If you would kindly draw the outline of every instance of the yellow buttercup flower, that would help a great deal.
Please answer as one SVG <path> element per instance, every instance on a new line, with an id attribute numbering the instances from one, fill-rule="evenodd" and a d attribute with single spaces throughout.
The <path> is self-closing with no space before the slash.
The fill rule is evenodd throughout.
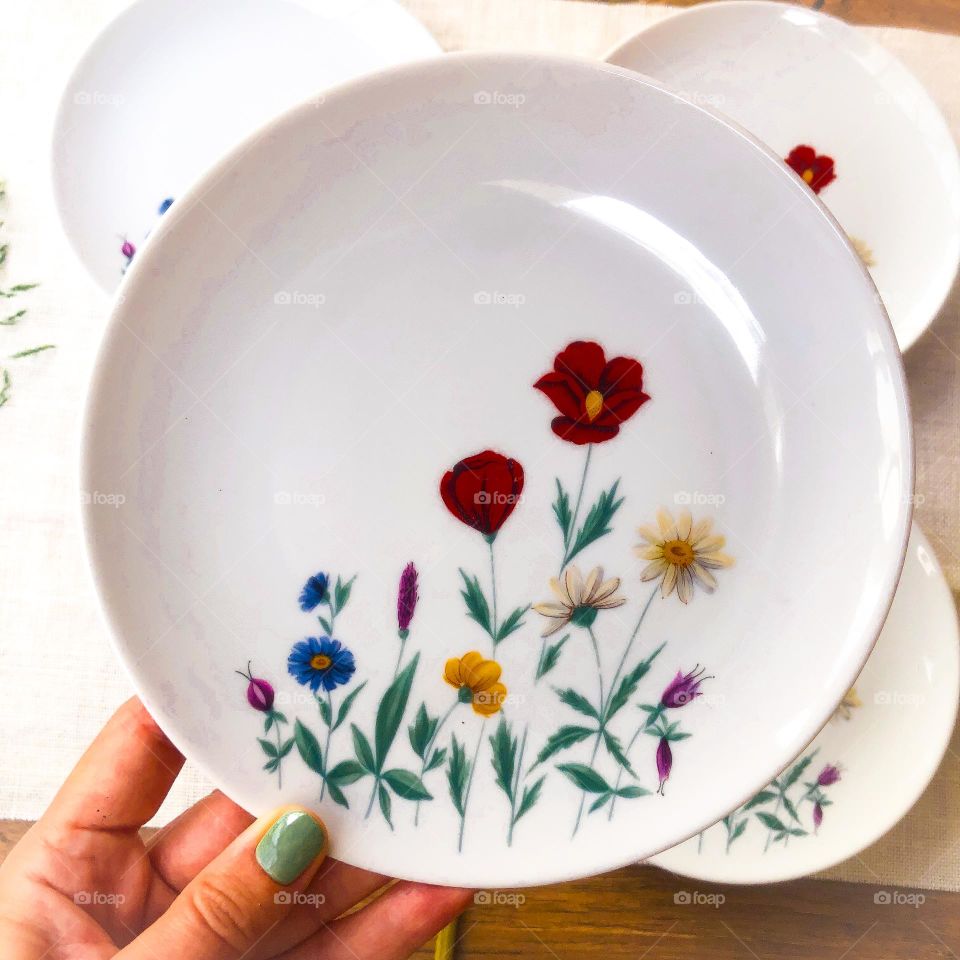
<path id="1" fill-rule="evenodd" d="M 488 717 L 498 712 L 506 699 L 507 689 L 504 684 L 500 683 L 501 667 L 496 661 L 484 659 L 478 651 L 470 651 L 460 658 L 450 658 L 445 665 L 444 680 L 459 691 L 458 696 L 462 703 L 471 703 L 474 711 L 481 716 Z"/>
<path id="2" fill-rule="evenodd" d="M 548 623 L 542 634 L 543 638 L 552 635 L 571 623 L 576 626 L 591 627 L 599 610 L 618 607 L 626 603 L 626 598 L 616 595 L 621 583 L 619 577 L 604 581 L 602 567 L 595 567 L 584 580 L 578 567 L 571 566 L 565 571 L 562 582 L 556 578 L 550 579 L 550 586 L 560 603 L 540 603 L 533 606 L 535 611 L 548 618 Z"/>
<path id="3" fill-rule="evenodd" d="M 734 559 L 721 551 L 725 544 L 725 537 L 712 533 L 713 520 L 707 517 L 694 524 L 689 512 L 683 511 L 675 521 L 669 510 L 661 509 L 657 515 L 657 528 L 642 526 L 637 530 L 647 543 L 634 547 L 636 555 L 650 562 L 641 573 L 641 580 L 648 581 L 661 578 L 661 596 L 666 599 L 675 589 L 680 600 L 687 604 L 692 597 L 695 582 L 710 593 L 718 584 L 710 571 L 733 565 Z"/>

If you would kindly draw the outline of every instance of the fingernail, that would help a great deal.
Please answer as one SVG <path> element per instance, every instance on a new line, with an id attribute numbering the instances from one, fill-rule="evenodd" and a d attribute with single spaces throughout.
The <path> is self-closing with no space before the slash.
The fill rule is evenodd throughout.
<path id="1" fill-rule="evenodd" d="M 306 870 L 322 851 L 325 841 L 325 832 L 318 822 L 305 811 L 290 811 L 280 816 L 270 827 L 256 847 L 256 859 L 264 871 L 278 884 L 285 885 L 293 882 Z"/>

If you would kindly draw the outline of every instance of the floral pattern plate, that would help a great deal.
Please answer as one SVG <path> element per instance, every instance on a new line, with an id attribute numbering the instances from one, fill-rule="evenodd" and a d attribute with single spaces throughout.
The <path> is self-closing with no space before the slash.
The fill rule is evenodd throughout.
<path id="1" fill-rule="evenodd" d="M 326 88 L 375 69 L 440 54 L 440 47 L 426 29 L 396 0 L 139 0 L 112 5 L 124 10 L 104 27 L 73 71 L 62 94 L 54 129 L 52 174 L 54 193 L 65 233 L 84 266 L 106 292 L 116 290 L 129 263 L 176 196 L 225 153 L 282 110 L 310 96 L 320 101 Z"/>
<path id="2" fill-rule="evenodd" d="M 960 164 L 953 138 L 937 105 L 909 70 L 861 29 L 807 7 L 764 0 L 723 0 L 692 7 L 649 27 L 619 45 L 606 59 L 660 80 L 700 106 L 723 112 L 769 145 L 815 191 L 848 233 L 850 242 L 874 278 L 888 310 L 901 347 L 906 350 L 934 320 L 952 286 L 960 258 Z"/>
<path id="3" fill-rule="evenodd" d="M 757 883 L 791 879 L 822 870 L 861 852 L 899 821 L 924 791 L 947 749 L 955 723 L 960 690 L 960 636 L 953 599 L 931 546 L 918 526 L 914 525 L 903 572 L 885 628 L 861 675 L 828 724 L 806 751 L 744 805 L 698 836 L 651 859 L 656 864 L 674 872 L 709 881 L 732 883 Z"/>
<path id="4" fill-rule="evenodd" d="M 872 285 L 808 188 L 778 159 L 713 117 L 618 68 L 534 57 L 467 55 L 371 76 L 282 117 L 173 204 L 127 273 L 93 384 L 85 437 L 84 488 L 116 496 L 90 496 L 85 516 L 93 566 L 117 645 L 147 704 L 181 748 L 239 802 L 258 811 L 292 799 L 318 807 L 330 825 L 335 856 L 390 874 L 487 887 L 536 883 L 595 872 L 657 852 L 706 826 L 751 795 L 814 735 L 861 668 L 891 599 L 908 534 L 913 464 L 899 353 Z"/>

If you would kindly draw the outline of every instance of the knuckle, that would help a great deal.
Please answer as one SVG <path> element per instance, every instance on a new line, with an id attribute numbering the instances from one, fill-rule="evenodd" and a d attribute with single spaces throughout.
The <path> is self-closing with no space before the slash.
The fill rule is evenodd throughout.
<path id="1" fill-rule="evenodd" d="M 200 930 L 204 930 L 223 945 L 235 950 L 243 950 L 256 940 L 261 933 L 256 906 L 241 890 L 227 888 L 218 880 L 200 876 L 186 890 L 186 905 L 188 926 L 191 922 Z"/>

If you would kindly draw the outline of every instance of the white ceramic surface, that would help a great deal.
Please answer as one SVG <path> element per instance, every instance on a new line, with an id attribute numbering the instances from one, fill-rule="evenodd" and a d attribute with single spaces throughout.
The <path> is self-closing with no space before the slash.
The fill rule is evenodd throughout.
<path id="1" fill-rule="evenodd" d="M 777 796 L 771 796 L 684 843 L 653 857 L 651 862 L 679 874 L 709 881 L 728 883 L 754 883 L 787 880 L 825 869 L 860 852 L 894 826 L 918 799 L 933 776 L 949 744 L 956 719 L 960 681 L 957 617 L 953 599 L 934 553 L 922 532 L 915 524 L 902 576 L 887 622 L 855 688 L 860 705 L 849 706 L 832 719 L 802 756 L 812 758 L 790 788 L 785 785 L 793 764 L 779 777 L 799 819 L 793 820 Z M 802 833 L 775 839 L 782 833 L 757 816 L 761 812 Z M 817 780 L 825 781 L 819 791 L 831 802 L 821 805 L 821 823 L 815 815 Z M 831 773 L 829 767 L 839 768 L 839 780 Z M 779 793 L 769 787 L 763 795 Z"/>
<path id="2" fill-rule="evenodd" d="M 781 2 L 734 2 L 700 4 L 643 30 L 610 53 L 607 60 L 655 78 L 700 104 L 723 112 L 751 131 L 785 159 L 796 146 L 805 145 L 833 159 L 835 179 L 823 186 L 818 195 L 864 252 L 903 349 L 909 347 L 935 318 L 954 280 L 960 255 L 960 170 L 956 147 L 941 113 L 915 77 L 896 59 L 860 31 L 830 16 Z"/>
<path id="3" fill-rule="evenodd" d="M 53 188 L 64 229 L 79 258 L 104 290 L 116 289 L 129 260 L 123 252 L 125 242 L 139 250 L 156 223 L 165 200 L 177 198 L 210 165 L 271 117 L 311 96 L 321 99 L 326 87 L 376 69 L 441 53 L 438 45 L 422 25 L 393 0 L 137 0 L 103 30 L 76 67 L 64 91 L 55 124 L 53 148 Z"/>
<path id="4" fill-rule="evenodd" d="M 457 55 L 369 76 L 287 114 L 225 160 L 176 203 L 126 277 L 101 352 L 88 407 L 82 484 L 90 558 L 113 635 L 145 701 L 179 746 L 246 808 L 261 811 L 287 799 L 318 805 L 331 828 L 334 856 L 390 874 L 480 887 L 531 884 L 588 874 L 648 856 L 700 830 L 749 797 L 813 737 L 862 667 L 893 595 L 909 532 L 913 461 L 903 375 L 895 340 L 872 283 L 835 223 L 796 177 L 745 133 L 630 72 L 606 65 L 518 55 Z M 573 560 L 592 583 L 571 590 L 594 605 L 546 640 L 551 608 L 525 606 L 559 601 L 549 585 L 582 533 L 564 542 L 558 515 L 568 528 L 602 534 Z M 417 804 L 385 786 L 391 830 L 372 777 L 355 766 L 379 725 L 391 768 L 410 771 L 435 799 Z M 634 736 L 648 706 L 700 663 L 712 695 L 664 716 L 662 737 Z M 327 751 L 324 710 L 286 667 L 309 636 L 315 638 L 299 680 L 330 680 L 333 715 L 367 681 Z M 320 571 L 355 582 L 332 631 L 356 661 L 321 641 L 332 616 L 306 578 Z M 421 702 L 442 725 L 443 768 L 423 771 L 408 734 Z M 512 726 L 502 752 L 523 754 L 512 803 L 495 781 L 489 739 L 504 716 Z M 286 722 L 266 732 L 286 751 L 297 718 L 307 731 L 272 770 L 256 699 L 269 683 Z M 415 673 L 401 721 L 376 720 L 400 660 Z M 420 598 L 403 647 L 397 597 L 406 563 L 417 567 Z M 492 687 L 498 668 L 444 664 L 470 650 L 497 661 L 507 693 Z M 446 774 L 467 790 L 463 764 L 477 758 L 462 821 Z M 349 809 L 321 796 L 322 753 Z M 599 744 L 590 715 L 601 697 L 611 739 Z M 614 821 L 587 808 L 621 789 Z M 496 645 L 481 623 L 490 620 L 520 627 Z M 570 742 L 530 771 L 563 728 Z M 543 775 L 535 806 L 509 827 Z M 616 752 L 627 750 L 636 779 L 622 770 Z M 657 563 L 661 535 L 672 562 Z"/>

